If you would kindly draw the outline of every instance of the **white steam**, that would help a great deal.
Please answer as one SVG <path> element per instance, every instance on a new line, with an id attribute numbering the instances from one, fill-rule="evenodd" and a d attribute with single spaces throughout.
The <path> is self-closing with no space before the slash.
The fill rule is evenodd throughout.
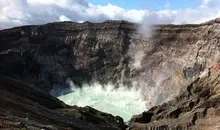
<path id="1" fill-rule="evenodd" d="M 154 24 L 150 24 L 146 22 L 138 26 L 138 28 L 137 32 L 142 35 L 142 36 L 146 38 L 150 38 L 152 35 L 154 27 Z"/>
<path id="2" fill-rule="evenodd" d="M 130 65 L 132 66 L 129 66 L 133 69 L 137 69 L 137 70 L 142 68 L 142 64 L 141 63 L 143 59 L 145 54 L 144 55 L 144 50 L 142 45 L 138 44 L 135 44 L 134 42 L 132 43 L 131 44 L 129 48 L 128 54 L 131 58 Z"/>
<path id="3" fill-rule="evenodd" d="M 117 115 L 121 116 L 124 120 L 129 120 L 133 115 L 138 114 L 146 110 L 147 109 L 146 104 L 147 102 L 143 99 L 142 94 L 141 95 L 142 91 L 141 89 L 134 88 L 136 87 L 129 88 L 126 86 L 121 85 L 121 86 L 117 88 L 112 84 L 101 85 L 97 83 L 94 83 L 90 85 L 86 84 L 84 84 L 82 88 L 80 88 L 76 86 L 70 81 L 69 82 L 71 86 L 71 93 L 61 96 L 57 97 L 61 100 L 70 105 L 85 106 L 90 106 L 95 108 L 101 111 L 110 113 L 116 116 Z"/>
<path id="4" fill-rule="evenodd" d="M 175 82 L 173 78 L 174 73 L 176 70 L 178 68 L 173 66 L 179 66 L 174 62 L 168 64 L 168 61 L 163 60 L 163 55 L 158 53 L 152 54 L 153 56 L 148 58 L 146 55 L 149 52 L 155 47 L 152 39 L 152 35 L 154 34 L 155 27 L 154 23 L 163 23 L 163 21 L 158 21 L 150 22 L 146 20 L 143 24 L 139 25 L 137 32 L 137 33 L 141 35 L 135 37 L 135 38 L 130 40 L 131 43 L 129 47 L 128 54 L 128 55 L 131 59 L 129 62 L 129 67 L 130 67 L 132 71 L 137 71 L 141 73 L 136 77 L 132 79 L 130 79 L 133 87 L 141 88 L 142 90 L 142 96 L 147 103 L 146 103 L 148 108 L 161 104 L 169 100 L 175 96 L 179 93 L 178 88 L 173 89 L 173 86 Z M 159 65 L 157 61 L 157 60 L 164 64 L 163 65 Z"/>
<path id="5" fill-rule="evenodd" d="M 103 85 L 98 83 L 94 83 L 89 85 L 85 84 L 80 88 L 76 86 L 69 80 L 68 82 L 71 87 L 71 92 L 65 95 L 59 96 L 58 98 L 66 103 L 70 105 L 85 106 L 90 106 L 95 108 L 101 111 L 110 113 L 114 115 L 118 115 L 125 119 L 123 120 L 128 120 L 134 115 L 139 114 L 144 111 L 154 106 L 162 103 L 168 100 L 172 97 L 174 97 L 177 92 L 169 86 L 172 86 L 172 78 L 170 78 L 174 72 L 175 68 L 169 65 L 165 65 L 161 66 L 157 65 L 153 66 L 148 66 L 146 62 L 143 64 L 143 59 L 145 59 L 145 53 L 151 50 L 151 44 L 153 43 L 148 43 L 152 35 L 153 31 L 153 27 L 149 24 L 145 24 L 138 27 L 138 34 L 141 34 L 140 38 L 135 37 L 130 40 L 131 43 L 128 51 L 126 55 L 130 57 L 129 66 L 132 71 L 138 71 L 141 73 L 137 77 L 133 77 L 129 79 L 125 79 L 131 81 L 132 85 L 130 86 L 119 85 L 117 88 L 111 83 Z M 125 70 L 121 70 L 121 83 L 123 82 Z M 149 64 L 154 61 L 148 60 Z M 157 58 L 150 60 L 159 60 Z M 55 88 L 53 91 L 56 92 Z"/>
<path id="6" fill-rule="evenodd" d="M 132 69 L 136 69 L 138 70 L 142 68 L 142 61 L 145 55 L 146 45 L 145 47 L 147 40 L 147 39 L 151 38 L 153 30 L 153 26 L 152 24 L 144 23 L 145 24 L 140 24 L 137 29 L 137 33 L 141 35 L 140 36 L 138 40 L 136 38 L 135 40 L 133 39 L 130 40 L 131 43 L 129 47 L 128 54 L 131 58 L 130 64 Z"/>

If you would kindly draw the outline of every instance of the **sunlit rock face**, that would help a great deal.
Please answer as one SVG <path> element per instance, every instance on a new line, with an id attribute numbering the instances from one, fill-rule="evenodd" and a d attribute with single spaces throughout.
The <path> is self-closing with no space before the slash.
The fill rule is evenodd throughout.
<path id="1" fill-rule="evenodd" d="M 24 81 L 32 85 L 38 86 L 43 90 L 49 92 L 70 105 L 89 105 L 103 111 L 111 112 L 112 114 L 121 116 L 126 120 L 133 114 L 146 110 L 146 112 L 134 117 L 130 121 L 131 125 L 138 126 L 133 129 L 179 129 L 195 125 L 199 123 L 203 124 L 204 120 L 196 121 L 208 115 L 211 117 L 210 112 L 217 116 L 219 112 L 218 95 L 218 83 L 219 74 L 209 77 L 210 73 L 205 74 L 206 79 L 196 79 L 209 67 L 218 64 L 220 55 L 219 50 L 220 25 L 218 21 L 214 20 L 203 24 L 193 25 L 165 25 L 145 26 L 123 21 L 106 21 L 102 23 L 92 23 L 88 22 L 82 23 L 66 22 L 50 23 L 45 25 L 33 26 L 24 26 L 0 31 L 0 73 L 16 79 Z M 151 108 L 152 106 L 161 104 L 173 98 L 175 99 L 165 104 Z M 77 87 L 71 88 L 69 81 L 73 82 Z M 173 126 L 173 124 L 178 124 L 179 120 L 185 121 L 177 126 Z M 182 88 L 181 94 L 176 98 L 175 97 Z M 112 83 L 111 87 L 105 86 L 109 83 Z M 92 108 L 85 108 L 88 112 Z M 92 85 L 97 82 L 99 85 Z M 109 117 L 116 118 L 108 114 Z M 56 89 L 60 89 L 58 93 Z M 165 121 L 168 117 L 168 122 Z M 116 124 L 119 121 L 115 120 Z M 145 125 L 138 125 L 142 123 Z M 84 84 L 90 84 L 85 86 Z M 79 117 L 89 119 L 85 117 Z"/>
<path id="2" fill-rule="evenodd" d="M 220 122 L 220 104 L 219 100 L 220 98 L 219 94 L 220 86 L 220 68 L 219 70 L 220 64 L 211 67 L 201 74 L 200 77 L 195 80 L 190 84 L 184 88 L 182 90 L 179 95 L 170 101 L 158 106 L 153 107 L 147 111 L 141 113 L 141 114 L 133 116 L 129 122 L 130 130 L 138 130 L 157 129 L 161 129 L 168 130 L 172 129 L 191 130 L 189 129 L 196 130 L 214 130 L 220 128 L 219 120 Z"/>
<path id="3" fill-rule="evenodd" d="M 112 82 L 117 88 L 120 83 L 130 87 L 143 88 L 143 95 L 145 100 L 151 100 L 146 104 L 149 106 L 160 104 L 170 99 L 176 95 L 182 87 L 189 83 L 195 78 L 207 67 L 218 62 L 218 59 L 212 55 L 219 55 L 219 40 L 218 38 L 220 25 L 214 22 L 197 25 L 160 25 L 151 27 L 146 33 L 146 27 L 137 24 L 124 21 L 106 21 L 102 23 L 92 23 L 88 22 L 82 23 L 66 22 L 50 23 L 45 25 L 35 26 L 26 26 L 0 31 L 0 61 L 1 63 L 0 72 L 13 78 L 22 80 L 40 87 L 49 92 L 51 91 L 53 87 L 67 88 L 70 86 L 65 82 L 69 78 L 80 87 L 84 83 L 98 82 L 103 85 Z M 150 96 L 146 93 L 150 92 L 155 96 Z"/>

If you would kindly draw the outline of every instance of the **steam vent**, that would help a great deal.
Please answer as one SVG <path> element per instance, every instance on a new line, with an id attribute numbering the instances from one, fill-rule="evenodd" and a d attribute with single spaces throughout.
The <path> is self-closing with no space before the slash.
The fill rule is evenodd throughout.
<path id="1" fill-rule="evenodd" d="M 218 18 L 201 24 L 183 24 L 179 25 L 169 24 L 161 24 L 153 25 L 139 24 L 122 20 L 108 20 L 101 23 L 85 22 L 80 23 L 74 22 L 56 22 L 40 25 L 29 25 L 0 30 L 0 129 L 15 130 L 220 130 L 220 23 Z"/>

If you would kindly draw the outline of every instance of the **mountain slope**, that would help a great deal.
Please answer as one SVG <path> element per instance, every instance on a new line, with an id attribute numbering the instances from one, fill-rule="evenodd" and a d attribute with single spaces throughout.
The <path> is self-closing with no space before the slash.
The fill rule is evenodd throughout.
<path id="1" fill-rule="evenodd" d="M 113 82 L 116 86 L 123 82 L 127 87 L 134 86 L 142 89 L 144 99 L 148 101 L 147 107 L 156 106 L 147 111 L 133 117 L 129 123 L 129 129 L 137 130 L 148 129 L 196 129 L 200 130 L 219 129 L 219 66 L 220 54 L 219 49 L 220 26 L 219 21 L 213 20 L 203 24 L 187 25 L 157 25 L 150 27 L 124 21 L 106 21 L 102 23 L 93 23 L 87 22 L 83 23 L 65 22 L 51 23 L 43 25 L 33 25 L 14 28 L 0 31 L 0 74 L 0 88 L 0 103 L 5 105 L 0 105 L 1 128 L 9 128 L 50 129 L 123 129 L 125 128 L 123 121 L 120 117 L 114 117 L 109 114 L 103 113 L 89 107 L 82 108 L 75 106 L 74 107 L 68 106 L 48 94 L 54 88 L 68 88 L 67 79 L 80 86 L 84 83 L 100 82 L 102 84 Z M 166 100 L 171 100 L 165 104 Z"/>
<path id="2" fill-rule="evenodd" d="M 102 23 L 93 23 L 87 22 L 83 23 L 65 22 L 51 23 L 43 25 L 33 25 L 14 28 L 0 31 L 0 73 L 16 79 L 21 80 L 39 87 L 48 92 L 53 88 L 66 88 L 70 86 L 65 82 L 69 79 L 79 86 L 83 83 L 99 82 L 102 84 L 112 82 L 116 85 L 122 83 L 128 86 L 132 86 L 146 88 L 146 91 L 152 88 L 152 93 L 157 93 L 155 99 L 149 99 L 152 95 L 145 95 L 146 100 L 152 100 L 152 105 L 157 105 L 177 95 L 181 87 L 185 86 L 195 79 L 206 68 L 215 64 L 219 61 L 219 30 L 220 26 L 218 22 L 214 20 L 203 24 L 193 25 L 159 25 L 151 27 L 123 21 L 106 21 Z"/>
<path id="3" fill-rule="evenodd" d="M 68 130 L 66 129 L 75 130 L 89 130 L 87 129 L 96 130 L 104 130 L 102 129 L 111 130 L 117 130 L 124 129 L 123 119 L 119 117 L 115 117 L 111 115 L 106 113 L 100 112 L 90 107 L 85 107 L 83 108 L 75 106 L 72 107 L 64 104 L 64 103 L 53 97 L 49 94 L 40 90 L 36 87 L 25 84 L 20 81 L 14 80 L 10 78 L 0 75 L 0 108 L 0 129 L 10 129 L 19 130 L 23 129 L 34 130 L 39 130 L 43 129 L 52 130 Z"/>

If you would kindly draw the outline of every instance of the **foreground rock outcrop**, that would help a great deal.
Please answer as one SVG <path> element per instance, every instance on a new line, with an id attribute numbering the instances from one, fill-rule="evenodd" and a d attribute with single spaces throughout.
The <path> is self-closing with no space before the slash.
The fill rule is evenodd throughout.
<path id="1" fill-rule="evenodd" d="M 156 106 L 145 112 L 139 115 L 133 116 L 129 123 L 129 130 L 219 130 L 220 128 L 220 82 L 219 84 L 220 78 L 220 69 L 216 70 L 212 68 L 185 88 L 182 91 L 176 98 L 168 102 L 158 106 Z"/>
<path id="2" fill-rule="evenodd" d="M 50 130 L 110 130 L 124 130 L 125 126 L 122 118 L 98 111 L 88 106 L 83 108 L 75 106 L 69 106 L 65 104 L 57 99 L 53 97 L 48 93 L 44 92 L 36 87 L 25 84 L 23 82 L 11 79 L 11 78 L 0 75 L 0 129 L 21 130 L 43 130 L 41 129 Z"/>

